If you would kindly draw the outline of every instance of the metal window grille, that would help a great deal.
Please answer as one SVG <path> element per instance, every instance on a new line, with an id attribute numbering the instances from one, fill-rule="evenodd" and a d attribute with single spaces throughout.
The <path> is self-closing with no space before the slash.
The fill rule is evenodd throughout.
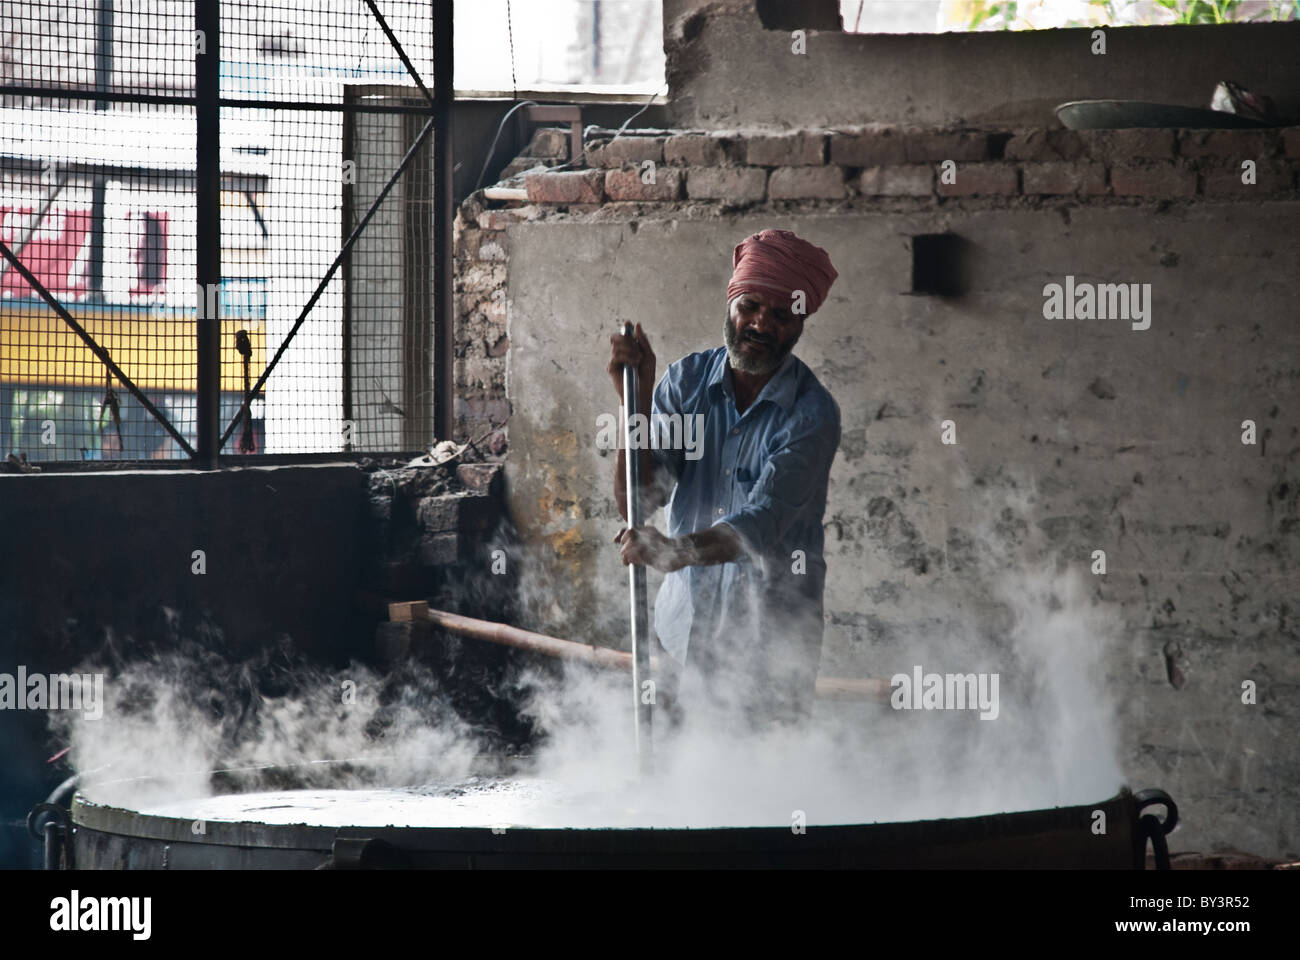
<path id="1" fill-rule="evenodd" d="M 414 451 L 450 429 L 450 411 L 437 392 L 449 388 L 450 343 L 446 328 L 447 124 L 451 94 L 451 3 L 422 0 L 9 0 L 6 5 L 7 56 L 0 60 L 0 452 L 30 461 L 172 461 L 208 465 L 239 456 Z"/>

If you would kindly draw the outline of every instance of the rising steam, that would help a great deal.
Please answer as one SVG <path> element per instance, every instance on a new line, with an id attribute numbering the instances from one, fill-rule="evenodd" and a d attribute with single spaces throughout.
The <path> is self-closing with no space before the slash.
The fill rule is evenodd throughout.
<path id="1" fill-rule="evenodd" d="M 502 748 L 452 710 L 438 671 L 412 661 L 381 677 L 360 665 L 329 673 L 300 664 L 229 664 L 190 641 L 178 652 L 110 670 L 102 720 L 74 713 L 52 714 L 55 735 L 68 744 L 87 793 L 127 805 L 215 817 L 227 815 L 207 797 L 230 790 L 394 788 L 404 812 L 383 822 L 568 826 L 788 826 L 801 812 L 809 824 L 864 823 L 966 816 L 1096 802 L 1112 796 L 1122 783 L 1104 665 L 1120 634 L 1119 617 L 1091 594 L 1086 568 L 1061 564 L 1033 537 L 1031 495 L 986 507 L 987 525 L 969 532 L 977 548 L 963 577 L 983 590 L 978 611 L 960 599 L 935 596 L 930 623 L 899 639 L 867 667 L 884 680 L 919 666 L 940 673 L 997 673 L 1001 703 L 996 720 L 982 721 L 974 710 L 894 711 L 885 703 L 819 702 L 809 729 L 747 733 L 727 706 L 696 712 L 672 735 L 659 723 L 654 774 L 642 780 L 631 752 L 632 695 L 629 675 L 570 668 L 561 675 L 528 669 L 501 679 L 538 733 L 528 774 L 513 781 L 475 781 L 478 789 L 445 789 L 471 775 L 476 756 Z M 554 600 L 523 589 L 522 609 Z M 364 805 L 352 804 L 348 816 L 367 817 Z"/>

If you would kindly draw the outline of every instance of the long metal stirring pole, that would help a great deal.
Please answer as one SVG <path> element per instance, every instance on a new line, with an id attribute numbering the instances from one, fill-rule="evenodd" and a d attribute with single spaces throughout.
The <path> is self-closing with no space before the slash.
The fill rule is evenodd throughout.
<path id="1" fill-rule="evenodd" d="M 633 663 L 632 675 L 635 717 L 635 745 L 642 774 L 649 774 L 652 768 L 652 695 L 642 689 L 650 679 L 650 648 L 648 630 L 646 569 L 643 564 L 632 564 L 628 567 L 631 608 L 631 639 Z M 640 492 L 640 451 L 632 445 L 632 416 L 637 413 L 638 384 L 636 367 L 625 363 L 623 372 L 624 420 L 623 431 L 626 471 L 627 509 L 628 528 L 633 529 L 643 526 Z M 625 322 L 622 329 L 623 335 L 630 338 L 634 333 L 633 323 Z"/>

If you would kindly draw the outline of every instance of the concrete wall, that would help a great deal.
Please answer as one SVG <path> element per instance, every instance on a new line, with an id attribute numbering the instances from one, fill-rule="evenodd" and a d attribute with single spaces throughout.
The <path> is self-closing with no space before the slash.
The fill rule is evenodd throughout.
<path id="1" fill-rule="evenodd" d="M 1089 29 L 925 35 L 863 35 L 826 31 L 809 33 L 806 55 L 792 55 L 790 30 L 764 30 L 751 0 L 665 0 L 664 25 L 672 119 L 676 126 L 712 129 L 763 126 L 785 128 L 873 122 L 945 126 L 1055 123 L 1054 106 L 1079 99 L 1136 99 L 1207 108 L 1215 83 L 1226 78 L 1273 96 L 1281 107 L 1295 113 L 1300 89 L 1300 23 L 1172 27 L 1128 27 L 1107 30 L 1107 54 L 1093 55 Z"/>
<path id="2" fill-rule="evenodd" d="M 421 644 L 411 644 L 412 624 L 386 622 L 388 601 L 425 599 L 472 616 L 514 619 L 507 605 L 513 578 L 485 575 L 488 548 L 512 549 L 502 525 L 500 465 L 477 463 L 403 469 L 386 460 L 384 470 L 371 463 L 228 468 L 218 472 L 125 470 L 76 473 L 0 474 L 0 530 L 12 548 L 0 552 L 0 673 L 57 674 L 80 670 L 109 670 L 108 685 L 122 666 L 180 650 L 203 670 L 220 661 L 267 692 L 283 688 L 287 672 L 429 656 L 455 709 L 477 728 L 511 742 L 528 731 L 494 683 L 513 666 L 509 653 L 424 632 Z M 0 866 L 27 866 L 27 837 L 15 824 L 68 774 L 68 763 L 46 764 L 65 744 L 51 738 L 47 711 L 0 709 L 0 737 L 6 762 L 0 766 Z M 206 676 L 214 713 L 239 699 L 217 673 Z M 195 572 L 195 550 L 204 550 L 204 573 Z"/>
<path id="3" fill-rule="evenodd" d="M 363 475 L 352 465 L 317 465 L 296 467 L 233 468 L 214 473 L 195 471 L 128 471 L 0 476 L 0 528 L 17 549 L 6 551 L 0 565 L 0 650 L 76 656 L 86 653 L 88 641 L 105 638 L 105 631 L 147 646 L 173 632 L 160 610 L 168 606 L 192 629 L 204 618 L 224 633 L 231 656 L 245 656 L 288 633 L 305 648 L 325 658 L 345 658 L 352 650 L 349 626 L 360 561 L 358 548 L 364 515 Z M 191 552 L 206 550 L 206 574 L 191 573 Z"/>
<path id="4" fill-rule="evenodd" d="M 1294 855 L 1300 847 L 1300 818 L 1292 801 L 1300 776 L 1295 737 L 1296 635 L 1293 598 L 1300 545 L 1299 331 L 1294 320 L 1295 279 L 1285 266 L 1300 252 L 1294 201 L 1266 204 L 1020 209 L 967 206 L 878 214 L 759 213 L 737 217 L 670 215 L 627 222 L 526 222 L 509 226 L 507 392 L 512 411 L 507 471 L 515 520 L 536 551 L 529 579 L 533 627 L 591 642 L 626 644 L 626 580 L 610 540 L 620 524 L 612 495 L 612 456 L 596 448 L 596 418 L 617 404 L 604 370 L 610 332 L 625 318 L 644 323 L 664 367 L 684 353 L 719 345 L 732 245 L 762 227 L 790 228 L 827 248 L 841 275 L 828 303 L 809 322 L 797 352 L 835 396 L 843 414 L 843 442 L 833 470 L 827 516 L 827 632 L 822 674 L 887 676 L 914 663 L 916 637 L 944 615 L 982 617 L 981 585 L 969 575 L 975 532 L 991 522 L 984 497 L 1035 489 L 1023 518 L 1064 561 L 1085 571 L 1094 548 L 1108 552 L 1108 573 L 1094 580 L 1096 601 L 1119 609 L 1124 635 L 1108 671 L 1121 716 L 1124 770 L 1132 787 L 1162 786 L 1182 804 L 1185 820 L 1176 848 Z M 1150 282 L 1154 304 L 1150 330 L 1134 331 L 1125 320 L 1044 320 L 1043 286 L 1069 275 L 1095 282 Z M 908 295 L 913 234 L 954 231 L 971 243 L 971 290 L 958 301 Z M 1238 696 L 1245 678 L 1258 683 L 1260 705 L 1246 708 Z M 957 446 L 938 442 L 943 419 L 957 422 Z M 1241 422 L 1257 422 L 1260 444 L 1242 445 Z"/>
<path id="5" fill-rule="evenodd" d="M 343 665 L 351 658 L 367 659 L 373 651 L 373 617 L 356 603 L 364 561 L 366 503 L 364 474 L 351 464 L 269 468 L 234 468 L 212 473 L 193 471 L 124 471 L 68 474 L 0 475 L 0 529 L 8 546 L 0 554 L 0 672 L 63 673 L 85 664 L 107 665 L 143 658 L 186 641 L 232 662 L 285 652 L 284 639 L 289 637 L 289 649 L 324 664 Z M 63 745 L 50 742 L 45 711 L 0 711 L 0 735 L 5 762 L 0 770 L 0 821 L 17 820 L 67 775 L 65 767 L 44 763 Z M 12 832 L 0 830 L 0 865 L 24 865 L 26 856 Z M 194 550 L 205 551 L 206 573 L 193 573 Z"/>

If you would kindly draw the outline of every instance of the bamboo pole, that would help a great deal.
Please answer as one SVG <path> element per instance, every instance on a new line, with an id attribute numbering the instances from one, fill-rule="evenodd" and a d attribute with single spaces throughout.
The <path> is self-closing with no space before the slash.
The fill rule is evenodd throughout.
<path id="1" fill-rule="evenodd" d="M 428 618 L 433 624 L 453 634 L 568 660 L 587 663 L 597 667 L 632 671 L 633 659 L 630 653 L 585 644 L 544 635 L 508 625 L 472 618 L 436 609 L 428 609 Z M 888 703 L 891 689 L 887 681 L 876 678 L 853 678 L 817 677 L 815 694 L 818 699 Z M 657 669 L 656 658 L 652 658 L 651 669 Z"/>

